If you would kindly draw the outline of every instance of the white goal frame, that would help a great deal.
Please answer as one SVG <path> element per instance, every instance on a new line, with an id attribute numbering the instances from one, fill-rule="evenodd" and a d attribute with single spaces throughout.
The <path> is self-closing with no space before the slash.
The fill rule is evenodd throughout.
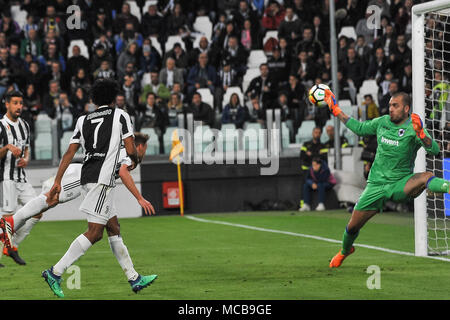
<path id="1" fill-rule="evenodd" d="M 450 0 L 436 0 L 412 6 L 412 64 L 413 68 L 412 73 L 412 90 L 413 111 L 419 115 L 421 119 L 425 119 L 425 57 L 424 44 L 425 14 L 433 11 L 437 11 L 450 8 Z M 414 214 L 415 236 L 415 256 L 428 256 L 428 240 L 427 217 L 427 205 L 426 192 L 424 192 L 414 200 Z M 418 152 L 415 164 L 414 172 L 426 172 L 426 156 L 425 151 L 422 147 Z"/>

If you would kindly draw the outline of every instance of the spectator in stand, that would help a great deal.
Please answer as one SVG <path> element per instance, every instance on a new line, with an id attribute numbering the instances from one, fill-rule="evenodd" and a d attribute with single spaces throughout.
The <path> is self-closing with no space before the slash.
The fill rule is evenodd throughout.
<path id="1" fill-rule="evenodd" d="M 70 84 L 70 92 L 73 93 L 78 87 L 82 87 L 86 92 L 89 92 L 92 84 L 90 78 L 91 77 L 86 74 L 86 70 L 84 68 L 80 67 L 76 72 L 76 73 L 72 78 Z"/>
<path id="2" fill-rule="evenodd" d="M 133 117 L 135 117 L 137 110 L 134 109 L 130 107 L 127 103 L 125 96 L 125 95 L 122 90 L 116 97 L 116 107 L 128 113 Z M 133 121 L 133 124 L 136 130 L 136 124 L 137 119 L 135 119 L 136 121 Z"/>
<path id="3" fill-rule="evenodd" d="M 173 10 L 171 14 L 167 16 L 167 26 L 166 30 L 167 30 L 169 36 L 172 35 L 177 35 L 179 32 L 180 28 L 183 28 L 188 29 L 188 27 L 187 27 L 189 23 L 187 16 L 183 13 L 182 8 L 180 3 L 175 3 Z"/>
<path id="4" fill-rule="evenodd" d="M 125 25 L 125 30 L 120 33 L 116 40 L 116 44 L 115 48 L 118 55 L 122 52 L 124 48 L 127 48 L 129 44 L 135 43 L 137 44 L 139 48 L 141 48 L 143 43 L 143 39 L 142 35 L 138 32 L 136 30 L 132 22 L 127 22 Z"/>
<path id="5" fill-rule="evenodd" d="M 263 126 L 265 126 L 265 109 L 262 105 L 259 99 L 256 95 L 252 95 L 250 98 L 251 104 L 251 111 L 249 111 L 251 121 L 259 123 Z"/>
<path id="6" fill-rule="evenodd" d="M 40 72 L 39 67 L 39 63 L 35 61 L 32 61 L 29 66 L 29 68 L 26 72 L 26 80 L 28 84 L 33 84 L 37 93 L 40 97 L 43 97 L 43 92 L 46 87 L 47 86 L 43 83 L 45 82 L 43 74 Z"/>
<path id="7" fill-rule="evenodd" d="M 367 71 L 367 75 L 366 78 L 376 80 L 378 84 L 384 79 L 384 76 L 388 67 L 388 58 L 385 56 L 383 48 L 379 47 L 375 49 L 375 56 L 371 56 Z"/>
<path id="8" fill-rule="evenodd" d="M 284 37 L 291 45 L 298 42 L 302 31 L 302 22 L 295 13 L 293 7 L 286 7 L 286 12 L 285 16 L 283 20 L 280 24 L 278 30 L 278 38 Z"/>
<path id="9" fill-rule="evenodd" d="M 47 114 L 50 118 L 54 119 L 57 115 L 59 112 L 58 108 L 59 106 L 59 101 L 60 89 L 59 82 L 56 80 L 51 80 L 49 84 L 49 89 L 45 96 L 44 95 L 43 104 L 43 109 Z"/>
<path id="10" fill-rule="evenodd" d="M 260 43 L 261 39 L 260 38 L 259 31 L 253 27 L 250 19 L 246 19 L 243 24 L 244 26 L 241 32 L 240 40 L 240 44 L 242 45 L 244 49 L 248 51 L 255 50 L 261 47 Z"/>
<path id="11" fill-rule="evenodd" d="M 171 93 L 172 94 L 176 93 L 177 94 L 179 95 L 180 99 L 184 104 L 185 102 L 185 95 L 182 90 L 182 85 L 180 83 L 176 82 L 175 82 L 172 88 Z"/>
<path id="12" fill-rule="evenodd" d="M 90 72 L 93 72 L 99 68 L 102 62 L 102 61 L 106 60 L 108 61 L 110 66 L 113 66 L 113 59 L 110 53 L 105 48 L 102 44 L 98 44 L 94 46 L 94 51 L 93 55 L 90 59 Z M 127 58 L 126 60 L 132 60 L 132 55 L 129 56 L 123 52 L 121 55 L 123 54 L 128 57 Z"/>
<path id="13" fill-rule="evenodd" d="M 191 68 L 187 77 L 187 90 L 188 96 L 192 96 L 192 95 L 197 89 L 204 88 L 209 88 L 212 94 L 216 93 L 215 92 L 215 88 L 217 79 L 216 71 L 214 67 L 208 64 L 208 55 L 205 53 L 201 53 L 199 56 L 197 65 Z"/>
<path id="14" fill-rule="evenodd" d="M 220 112 L 222 112 L 222 107 L 223 107 L 222 103 L 223 97 L 225 93 L 229 87 L 239 86 L 240 83 L 236 71 L 231 68 L 231 63 L 227 58 L 222 61 L 222 69 L 219 71 L 217 85 L 215 91 L 214 98 L 215 104 L 214 108 Z"/>
<path id="15" fill-rule="evenodd" d="M 387 57 L 389 57 L 391 53 L 391 49 L 393 46 L 395 42 L 396 37 L 394 32 L 394 28 L 391 24 L 387 24 L 385 28 L 385 31 L 382 36 L 373 43 L 373 47 L 376 48 L 380 47 L 383 48 L 384 52 Z"/>
<path id="16" fill-rule="evenodd" d="M 118 79 L 122 79 L 125 73 L 125 69 L 127 64 L 131 62 L 135 65 L 139 62 L 138 53 L 138 46 L 136 42 L 131 42 L 130 44 L 129 42 L 127 49 L 121 53 L 117 61 L 116 71 L 117 73 Z"/>
<path id="17" fill-rule="evenodd" d="M 378 107 L 373 99 L 373 96 L 370 94 L 366 94 L 365 96 L 364 94 L 364 99 L 363 106 L 365 109 L 366 116 L 366 120 L 371 120 L 380 116 L 380 115 Z"/>
<path id="18" fill-rule="evenodd" d="M 288 99 L 288 103 L 290 110 L 291 117 L 290 117 L 293 121 L 293 132 L 296 133 L 301 125 L 304 119 L 306 111 L 306 102 L 305 104 L 306 91 L 305 87 L 299 82 L 298 78 L 294 75 L 289 75 L 289 79 L 288 84 L 284 86 L 283 90 L 286 94 Z"/>
<path id="19" fill-rule="evenodd" d="M 337 76 L 339 84 L 339 99 L 342 100 L 348 100 L 352 101 L 353 104 L 356 103 L 355 99 L 353 96 L 352 92 L 355 92 L 356 90 L 353 86 L 353 82 L 348 80 L 344 75 L 342 71 L 337 71 Z"/>
<path id="20" fill-rule="evenodd" d="M 241 77 L 245 74 L 247 67 L 247 60 L 249 54 L 239 42 L 237 36 L 231 36 L 228 40 L 228 46 L 222 51 L 221 58 L 223 60 L 229 60 L 232 68 L 236 71 L 239 77 Z"/>
<path id="21" fill-rule="evenodd" d="M 162 40 L 165 39 L 165 26 L 163 21 L 164 19 L 162 15 L 157 11 L 157 6 L 152 4 L 148 7 L 148 11 L 143 15 L 141 24 L 143 36 L 147 38 L 151 36 Z"/>
<path id="22" fill-rule="evenodd" d="M 79 117 L 85 113 L 85 108 L 86 104 L 88 104 L 89 100 L 88 95 L 85 90 L 81 87 L 79 87 L 75 89 L 70 98 L 70 101 L 72 105 L 72 113 L 75 124 Z"/>
<path id="23" fill-rule="evenodd" d="M 73 107 L 70 101 L 66 92 L 61 92 L 59 98 L 59 113 L 60 111 L 61 124 L 60 124 L 62 132 L 69 131 L 73 130 L 75 125 L 73 115 Z"/>
<path id="24" fill-rule="evenodd" d="M 242 129 L 244 124 L 248 119 L 248 110 L 246 106 L 241 105 L 239 97 L 237 93 L 233 93 L 230 97 L 229 103 L 224 107 L 221 120 L 222 124 L 227 124 L 231 123 L 235 125 L 237 129 Z"/>
<path id="25" fill-rule="evenodd" d="M 315 127 L 312 132 L 312 140 L 306 142 L 302 145 L 300 155 L 300 160 L 301 168 L 306 175 L 312 163 L 312 158 L 318 157 L 326 162 L 328 154 L 328 150 L 325 145 L 320 142 L 320 138 L 323 130 L 319 127 Z"/>
<path id="26" fill-rule="evenodd" d="M 169 57 L 166 61 L 166 67 L 161 70 L 159 74 L 159 82 L 165 85 L 168 89 L 172 89 L 175 83 L 176 83 L 180 84 L 182 88 L 184 85 L 184 81 L 183 72 L 181 69 L 177 68 L 175 64 L 175 60 L 173 58 Z"/>
<path id="27" fill-rule="evenodd" d="M 166 65 L 166 60 L 170 57 L 174 59 L 176 67 L 183 70 L 184 73 L 187 69 L 189 60 L 188 56 L 184 50 L 182 49 L 181 44 L 177 42 L 178 43 L 175 43 L 173 48 L 167 52 L 166 53 L 164 57 L 163 65 Z"/>
<path id="28" fill-rule="evenodd" d="M 21 40 L 20 50 L 20 54 L 23 59 L 25 58 L 26 53 L 31 53 L 33 59 L 37 59 L 38 57 L 42 55 L 42 42 L 39 37 L 38 34 L 37 30 L 33 29 L 29 29 L 28 32 L 27 37 Z"/>
<path id="29" fill-rule="evenodd" d="M 34 85 L 30 83 L 26 86 L 24 94 L 23 103 L 23 107 L 21 117 L 24 120 L 29 124 L 30 128 L 31 157 L 33 159 L 35 158 L 34 151 L 33 152 L 34 147 L 35 129 L 35 122 L 40 111 L 42 106 L 40 97 L 36 91 Z"/>
<path id="30" fill-rule="evenodd" d="M 65 72 L 65 67 L 66 67 L 64 58 L 57 50 L 57 45 L 54 43 L 50 43 L 48 46 L 48 50 L 45 52 L 44 50 L 44 55 L 38 57 L 38 60 L 41 64 L 44 69 L 48 72 L 51 70 L 51 65 L 53 61 L 55 61 L 59 62 L 62 71 Z"/>
<path id="31" fill-rule="evenodd" d="M 142 51 L 142 55 L 140 57 L 140 66 L 139 75 L 142 75 L 143 73 L 150 72 L 150 70 L 154 69 L 158 69 L 160 66 L 160 56 L 159 54 L 151 44 L 151 40 L 150 38 L 146 38 L 143 43 Z"/>
<path id="32" fill-rule="evenodd" d="M 399 80 L 399 84 L 401 88 L 401 91 L 411 94 L 412 92 L 412 65 L 409 63 L 404 66 L 403 71 L 401 75 Z"/>
<path id="33" fill-rule="evenodd" d="M 356 52 L 354 48 L 349 48 L 347 51 L 347 60 L 343 63 L 342 69 L 347 79 L 352 81 L 355 88 L 359 89 L 364 79 L 365 72 L 365 68 L 362 61 L 357 57 Z"/>
<path id="34" fill-rule="evenodd" d="M 88 71 L 90 66 L 89 64 L 89 60 L 81 54 L 80 46 L 76 45 L 72 47 L 72 57 L 70 57 L 67 61 L 67 69 L 66 67 L 67 76 L 70 78 L 76 74 L 76 72 L 79 68 L 83 68 L 86 71 Z"/>
<path id="35" fill-rule="evenodd" d="M 257 34 L 259 30 L 258 29 L 259 23 L 257 13 L 251 8 L 246 0 L 240 0 L 238 9 L 233 12 L 232 16 L 235 24 L 240 30 L 237 31 L 242 31 L 245 27 L 245 22 L 247 19 L 250 24 L 251 28 L 251 33 Z"/>
<path id="36" fill-rule="evenodd" d="M 296 52 L 306 51 L 308 53 L 308 57 L 315 61 L 320 57 L 323 56 L 323 48 L 321 43 L 315 40 L 314 39 L 314 35 L 313 30 L 311 26 L 305 26 L 303 30 L 303 41 L 299 42 L 296 48 Z"/>
<path id="37" fill-rule="evenodd" d="M 129 108 L 130 112 L 130 114 L 133 114 L 135 109 L 136 110 L 138 106 L 139 94 L 139 88 L 138 79 L 133 77 L 133 76 L 128 75 L 124 75 L 123 79 L 121 82 L 121 89 L 123 92 L 125 97 L 126 103 Z"/>
<path id="38" fill-rule="evenodd" d="M 258 100 L 261 109 L 265 109 L 276 97 L 276 93 L 277 83 L 274 82 L 272 77 L 270 74 L 268 66 L 266 63 L 260 64 L 260 75 L 252 79 L 245 93 L 248 98 L 252 99 L 256 97 Z"/>
<path id="39" fill-rule="evenodd" d="M 191 103 L 187 109 L 187 113 L 192 113 L 194 121 L 200 121 L 203 125 L 207 125 L 213 128 L 215 121 L 215 115 L 212 107 L 202 101 L 201 95 L 197 92 L 195 92 L 192 97 Z"/>
<path id="40" fill-rule="evenodd" d="M 96 13 L 96 18 L 94 23 L 91 27 L 91 33 L 93 38 L 96 39 L 100 38 L 101 35 L 105 35 L 109 32 L 112 36 L 112 24 L 109 18 L 108 16 L 107 18 L 106 12 L 104 8 L 99 8 L 97 12 Z"/>
<path id="41" fill-rule="evenodd" d="M 162 139 L 166 128 L 169 124 L 167 112 L 167 109 L 161 105 L 154 93 L 148 93 L 145 104 L 139 105 L 139 117 L 137 129 L 139 131 L 143 128 L 153 128 L 157 135 L 160 143 L 160 147 L 163 147 Z"/>
<path id="42" fill-rule="evenodd" d="M 291 74 L 295 74 L 300 80 L 304 84 L 309 86 L 313 82 L 316 77 L 316 73 L 318 69 L 317 65 L 309 58 L 307 52 L 302 50 L 299 53 L 296 59 L 292 62 L 291 69 Z"/>
<path id="43" fill-rule="evenodd" d="M 269 4 L 265 10 L 264 13 L 261 23 L 263 28 L 267 30 L 278 30 L 279 27 L 285 15 L 285 11 L 283 7 L 276 1 L 270 1 Z"/>
<path id="44" fill-rule="evenodd" d="M 372 16 L 373 12 L 372 10 L 368 9 L 367 10 L 364 17 L 359 20 L 358 21 L 356 26 L 355 29 L 357 36 L 362 36 L 364 37 L 366 41 L 364 42 L 369 43 L 373 43 L 374 41 L 374 32 L 373 28 L 370 27 L 370 24 L 368 24 L 368 19 Z"/>
<path id="45" fill-rule="evenodd" d="M 140 97 L 140 102 L 141 104 L 145 102 L 147 97 L 148 97 L 148 93 L 153 93 L 163 100 L 168 101 L 170 97 L 170 91 L 168 87 L 163 83 L 159 82 L 159 78 L 158 71 L 155 69 L 150 72 L 150 76 L 151 82 L 143 87 L 142 90 Z"/>
<path id="46" fill-rule="evenodd" d="M 60 89 L 64 91 L 70 90 L 70 79 L 68 79 L 66 73 L 62 72 L 60 64 L 56 61 L 52 61 L 50 65 L 50 71 L 46 76 L 46 84 L 48 85 L 49 82 L 53 80 L 58 81 Z"/>
<path id="47" fill-rule="evenodd" d="M 123 2 L 121 9 L 121 12 L 117 15 L 113 25 L 114 25 L 114 32 L 115 34 L 119 34 L 126 29 L 125 28 L 126 23 L 130 21 L 133 24 L 134 30 L 139 30 L 140 24 L 138 18 L 132 14 L 131 15 L 131 10 L 130 6 L 127 2 Z"/>
<path id="48" fill-rule="evenodd" d="M 335 129 L 334 126 L 330 125 L 329 124 L 326 128 L 326 132 L 328 137 L 328 139 L 324 144 L 326 148 L 329 152 L 329 149 L 334 148 Z M 348 141 L 343 135 L 340 138 L 341 148 L 345 148 L 349 146 Z"/>
<path id="49" fill-rule="evenodd" d="M 211 51 L 207 37 L 203 36 L 202 36 L 199 41 L 198 47 L 191 50 L 191 51 L 189 55 L 189 65 L 193 65 L 198 62 L 198 57 L 200 53 L 207 53 L 208 55 L 208 59 L 212 64 L 211 55 Z"/>
<path id="50" fill-rule="evenodd" d="M 306 8 L 305 9 L 305 5 L 304 0 L 294 0 L 292 6 L 295 13 L 301 21 L 308 21 L 310 18 L 310 14 Z"/>
<path id="51" fill-rule="evenodd" d="M 114 45 L 113 46 L 114 41 L 112 38 L 112 33 L 108 30 L 106 34 L 101 34 L 94 42 L 92 47 L 93 47 L 95 51 L 96 49 L 99 45 L 103 46 L 103 47 L 105 51 L 105 55 L 109 57 L 116 57 L 116 53 Z M 110 37 L 109 35 L 110 33 L 111 35 Z M 112 61 L 111 64 L 112 66 Z"/>
<path id="52" fill-rule="evenodd" d="M 279 37 L 279 41 L 278 45 L 280 49 L 280 54 L 282 58 L 286 60 L 287 64 L 288 70 L 291 70 L 292 58 L 292 48 L 288 43 L 285 37 Z"/>
<path id="53" fill-rule="evenodd" d="M 39 29 L 38 25 L 34 22 L 37 21 L 35 16 L 29 12 L 28 11 L 26 18 L 26 22 L 24 26 L 23 27 L 23 34 L 25 39 L 27 39 L 29 36 L 29 31 L 30 29 L 34 29 L 37 32 Z"/>
<path id="54" fill-rule="evenodd" d="M 392 96 L 399 91 L 398 83 L 396 81 L 392 81 L 389 85 L 389 92 L 385 94 L 382 98 L 380 102 L 380 115 L 382 116 L 388 114 L 389 114 L 389 102 Z"/>
<path id="55" fill-rule="evenodd" d="M 342 65 L 346 59 L 347 57 L 347 53 L 348 49 L 350 46 L 348 38 L 345 36 L 341 36 L 338 40 L 338 49 L 337 56 L 339 65 Z"/>
<path id="56" fill-rule="evenodd" d="M 371 57 L 371 51 L 372 49 L 366 44 L 364 36 L 358 36 L 356 42 L 355 46 L 354 48 L 357 56 L 363 63 L 366 67 L 368 66 L 370 57 Z"/>
<path id="57" fill-rule="evenodd" d="M 225 27 L 222 31 L 215 45 L 215 51 L 220 52 L 224 49 L 226 49 L 228 45 L 229 41 L 229 38 L 233 36 L 238 36 L 238 32 L 235 28 L 233 21 L 229 20 L 228 22 L 227 20 Z"/>
<path id="58" fill-rule="evenodd" d="M 390 59 L 390 62 L 394 68 L 393 73 L 394 71 L 394 77 L 398 79 L 401 75 L 404 65 L 405 61 L 411 61 L 412 55 L 411 49 L 407 48 L 405 35 L 401 34 L 397 36 L 396 43 L 391 47 L 389 59 Z"/>
<path id="59" fill-rule="evenodd" d="M 62 20 L 62 19 L 56 16 L 56 14 L 55 7 L 52 5 L 48 5 L 46 9 L 46 16 L 41 19 L 39 29 L 46 33 L 50 30 L 55 31 L 58 37 L 64 35 L 65 31 L 66 31 L 65 24 Z"/>
<path id="60" fill-rule="evenodd" d="M 330 43 L 329 45 L 330 37 L 330 33 L 328 25 L 326 26 L 322 23 L 322 19 L 320 15 L 316 15 L 313 19 L 313 38 L 314 40 L 322 45 L 323 50 L 328 52 L 330 49 Z"/>
<path id="61" fill-rule="evenodd" d="M 319 202 L 315 210 L 318 211 L 323 211 L 326 209 L 324 204 L 326 200 L 326 195 L 328 190 L 332 189 L 336 182 L 328 167 L 327 163 L 320 158 L 316 156 L 312 161 L 312 165 L 308 169 L 308 173 L 305 182 L 303 186 L 303 205 L 298 211 L 311 211 L 311 192 L 318 191 L 319 195 Z"/>
<path id="62" fill-rule="evenodd" d="M 100 68 L 97 69 L 93 74 L 94 81 L 100 79 L 115 79 L 115 73 L 113 69 L 111 69 L 110 65 L 108 60 L 103 60 L 101 63 Z"/>
<path id="63" fill-rule="evenodd" d="M 168 111 L 169 125 L 170 127 L 174 127 L 178 126 L 178 115 L 184 112 L 184 106 L 181 99 L 180 95 L 177 93 L 172 93 L 170 97 L 170 99 L 167 106 L 168 106 Z"/>
<path id="64" fill-rule="evenodd" d="M 288 81 L 288 77 L 289 73 L 288 64 L 285 58 L 281 57 L 281 51 L 279 46 L 275 46 L 273 49 L 272 54 L 268 59 L 267 64 L 269 68 L 269 72 L 273 75 L 273 79 L 277 84 L 279 88 L 286 85 Z"/>

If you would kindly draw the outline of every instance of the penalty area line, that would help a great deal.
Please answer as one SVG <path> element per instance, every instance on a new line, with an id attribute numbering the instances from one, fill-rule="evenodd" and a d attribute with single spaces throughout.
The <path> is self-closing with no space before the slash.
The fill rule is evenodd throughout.
<path id="1" fill-rule="evenodd" d="M 211 220 L 200 218 L 193 216 L 184 216 L 188 219 L 195 221 L 206 223 L 218 224 L 258 231 L 273 233 L 305 238 L 334 243 L 341 244 L 343 241 L 323 237 L 305 234 L 279 230 L 258 227 L 247 225 L 225 222 L 226 221 Z M 363 244 L 354 244 L 355 247 L 360 247 L 400 255 L 416 257 L 414 253 L 396 250 L 386 248 Z M 450 262 L 450 258 L 439 257 L 433 256 L 416 256 L 419 258 L 425 258 L 443 261 Z"/>

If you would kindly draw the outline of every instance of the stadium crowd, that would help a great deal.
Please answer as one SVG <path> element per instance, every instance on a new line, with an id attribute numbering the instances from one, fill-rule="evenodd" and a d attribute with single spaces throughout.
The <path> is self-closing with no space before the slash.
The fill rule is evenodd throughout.
<path id="1" fill-rule="evenodd" d="M 178 113 L 193 113 L 195 119 L 215 128 L 225 123 L 233 123 L 241 129 L 246 121 L 265 123 L 265 109 L 278 108 L 282 110 L 282 120 L 290 123 L 291 141 L 304 120 L 315 120 L 317 127 L 323 128 L 329 117 L 328 108 L 315 108 L 307 102 L 307 90 L 313 83 L 331 83 L 331 67 L 329 15 L 329 0 L 193 0 L 185 1 L 161 0 L 152 2 L 140 20 L 133 14 L 129 3 L 122 0 L 49 0 L 30 0 L 16 1 L 0 0 L 2 10 L 0 22 L 0 96 L 13 89 L 20 89 L 25 95 L 24 119 L 28 121 L 32 129 L 38 113 L 45 113 L 52 118 L 62 119 L 62 130 L 72 130 L 77 118 L 94 107 L 88 96 L 91 84 L 98 78 L 112 78 L 117 80 L 122 90 L 116 104 L 133 116 L 136 130 L 146 127 L 153 127 L 161 138 L 167 127 L 176 125 Z M 356 104 L 356 93 L 365 79 L 375 79 L 379 86 L 378 107 L 371 96 L 364 100 L 371 117 L 387 114 L 389 97 L 399 89 L 411 93 L 411 51 L 407 43 L 411 38 L 411 14 L 412 0 L 336 0 L 337 35 L 343 27 L 351 26 L 355 28 L 357 39 L 340 35 L 338 44 L 340 99 L 347 99 Z M 267 62 L 259 65 L 260 75 L 251 80 L 243 95 L 233 94 L 228 101 L 221 102 L 228 87 L 242 86 L 251 50 L 264 50 L 268 58 Z M 193 26 L 198 16 L 208 16 L 213 27 L 211 39 L 200 36 Z M 366 8 L 376 4 L 381 10 L 380 29 L 368 28 Z M 68 7 L 73 4 L 79 5 L 82 13 L 76 13 L 81 20 L 79 28 L 68 28 Z M 27 12 L 26 22 L 22 27 L 13 19 L 10 8 L 17 4 Z M 215 98 L 212 105 L 206 104 L 196 90 L 207 88 Z M 169 36 L 178 35 L 183 39 L 165 52 L 165 44 Z M 72 40 L 83 40 L 88 50 L 88 59 L 79 45 L 70 46 Z M 262 42 L 268 31 L 278 31 L 277 36 Z M 146 1 L 138 0 L 134 3 L 142 10 Z M 155 39 L 160 45 L 162 52 L 157 52 Z"/>

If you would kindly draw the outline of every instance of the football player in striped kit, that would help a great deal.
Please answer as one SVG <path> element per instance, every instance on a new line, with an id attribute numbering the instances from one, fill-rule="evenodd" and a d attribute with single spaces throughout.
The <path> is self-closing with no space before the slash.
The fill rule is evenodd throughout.
<path id="1" fill-rule="evenodd" d="M 0 121 L 0 185 L 1 189 L 0 196 L 0 203 L 3 213 L 11 215 L 17 210 L 18 205 L 24 205 L 36 196 L 35 191 L 31 184 L 27 182 L 25 170 L 29 162 L 30 130 L 29 125 L 20 117 L 23 109 L 23 96 L 21 92 L 17 91 L 11 91 L 5 95 L 4 99 L 7 112 Z M 4 247 L 2 242 L 0 245 L 3 254 L 11 257 L 18 264 L 24 265 L 25 261 L 18 255 L 17 248 L 20 244 L 30 232 L 33 227 L 39 220 L 42 215 L 37 215 L 28 220 L 22 228 L 15 234 L 9 247 Z"/>

